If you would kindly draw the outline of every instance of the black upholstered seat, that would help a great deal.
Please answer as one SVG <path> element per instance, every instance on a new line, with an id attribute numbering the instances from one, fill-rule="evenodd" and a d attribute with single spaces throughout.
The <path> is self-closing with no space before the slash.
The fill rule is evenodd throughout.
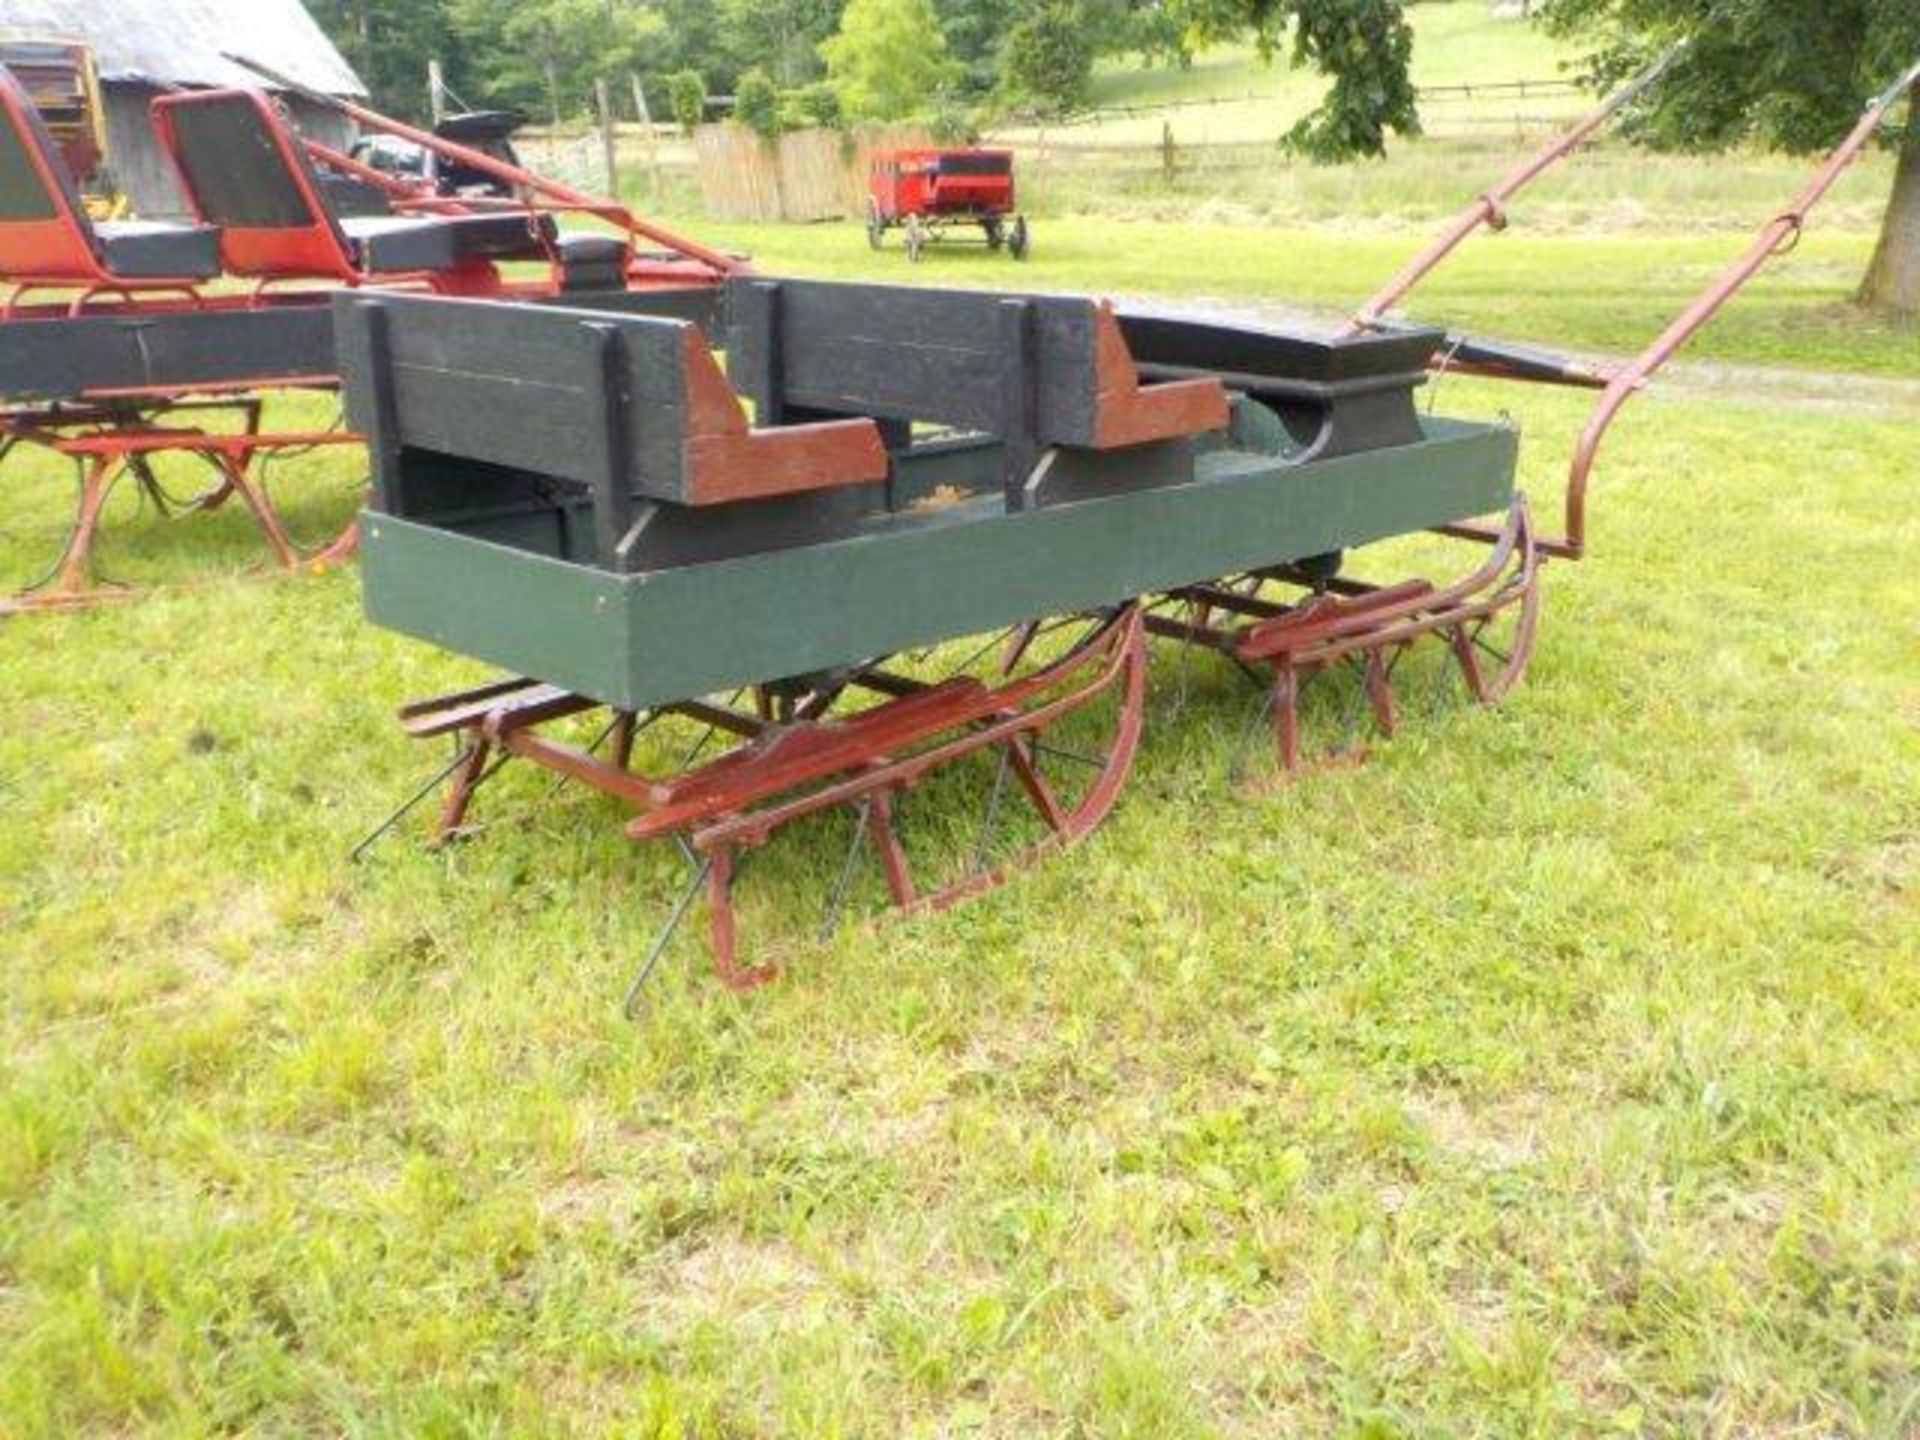
<path id="1" fill-rule="evenodd" d="M 563 261 L 570 267 L 607 267 L 623 270 L 628 256 L 628 246 L 621 237 L 595 232 L 574 232 L 559 236 L 556 247 Z"/>
<path id="2" fill-rule="evenodd" d="M 386 216 L 348 216 L 337 221 L 359 266 L 370 273 L 386 273 L 446 270 L 467 259 L 542 259 L 547 253 L 544 242 L 551 239 L 553 228 L 551 216 L 530 217 L 525 211 L 507 214 L 424 217 Z"/>
<path id="3" fill-rule="evenodd" d="M 344 185 L 321 174 L 275 102 L 262 91 L 238 90 L 169 93 L 153 103 L 156 133 L 175 160 L 198 215 L 220 226 L 223 263 L 229 272 L 273 279 L 312 276 L 354 281 L 377 276 L 432 277 L 458 271 L 458 284 L 471 285 L 474 271 L 495 260 L 546 260 L 554 230 L 551 215 L 523 209 L 481 213 L 437 214 L 397 213 L 385 197 L 375 201 L 363 184 Z"/>
<path id="4" fill-rule="evenodd" d="M 121 281 L 198 281 L 220 273 L 217 236 L 207 227 L 134 221 L 95 223 L 90 217 L 66 159 L 19 80 L 4 66 L 0 66 L 0 278 L 66 281 L 108 288 Z"/>
<path id="5" fill-rule="evenodd" d="M 114 275 L 127 278 L 171 277 L 197 279 L 211 278 L 221 272 L 217 232 L 212 227 L 141 221 L 95 222 L 93 229 L 105 269 Z"/>

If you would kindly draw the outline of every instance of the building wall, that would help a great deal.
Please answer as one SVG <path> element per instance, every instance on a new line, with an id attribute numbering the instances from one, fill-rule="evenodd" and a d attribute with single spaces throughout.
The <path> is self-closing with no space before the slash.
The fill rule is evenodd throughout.
<path id="1" fill-rule="evenodd" d="M 103 86 L 110 161 L 118 189 L 129 197 L 134 214 L 147 218 L 164 219 L 185 217 L 188 211 L 170 162 L 154 137 L 148 115 L 150 102 L 160 92 L 154 87 L 110 81 Z M 295 97 L 286 101 L 297 128 L 314 139 L 344 150 L 350 142 L 354 127 L 338 114 Z"/>

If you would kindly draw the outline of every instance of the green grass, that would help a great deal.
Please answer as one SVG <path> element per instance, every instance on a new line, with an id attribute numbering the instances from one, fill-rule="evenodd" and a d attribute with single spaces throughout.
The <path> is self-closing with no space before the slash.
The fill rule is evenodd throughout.
<path id="1" fill-rule="evenodd" d="M 1326 80 L 1279 59 L 1268 65 L 1247 48 L 1223 47 L 1200 54 L 1189 70 L 1114 59 L 1098 68 L 1090 98 L 1093 114 L 1043 126 L 995 125 L 987 138 L 1019 148 L 1022 205 L 1050 219 L 1065 216 L 1333 229 L 1343 233 L 1429 231 L 1596 102 L 1585 94 L 1448 94 L 1435 87 L 1560 78 L 1577 73 L 1578 53 L 1529 25 L 1494 17 L 1483 0 L 1454 0 L 1415 7 L 1414 79 L 1430 91 L 1422 103 L 1423 139 L 1390 138 L 1385 159 L 1322 168 L 1280 151 L 1277 141 L 1318 99 Z M 1649 154 L 1608 133 L 1529 187 L 1514 207 L 1516 222 L 1530 233 L 1604 236 L 1636 231 L 1655 244 L 1674 234 L 1751 233 L 1803 186 L 1813 165 L 1806 158 L 1747 152 L 1699 157 Z M 636 135 L 621 152 L 631 194 L 643 207 L 697 215 L 699 203 L 692 146 L 676 139 L 654 142 L 655 169 Z M 1874 233 L 1893 179 L 1891 154 L 1875 151 L 1860 159 L 1822 203 L 1812 227 L 1818 232 Z M 596 187 L 597 145 L 587 140 L 557 148 L 529 138 L 527 152 L 541 164 L 568 168 L 589 188 Z M 1175 151 L 1173 174 L 1166 173 L 1162 126 L 1171 128 Z"/>
<path id="2" fill-rule="evenodd" d="M 701 235 L 748 254 L 766 271 L 841 277 L 874 275 L 921 283 L 1078 288 L 1113 294 L 1163 293 L 1257 300 L 1285 308 L 1324 308 L 1331 318 L 1351 310 L 1413 254 L 1421 242 L 1412 235 L 1190 223 L 1128 223 L 1088 215 L 1036 221 L 1031 259 L 1022 266 L 977 245 L 932 247 L 918 266 L 909 265 L 896 232 L 877 260 L 858 225 L 700 225 Z M 1745 244 L 1728 235 L 1537 235 L 1515 231 L 1503 236 L 1477 236 L 1422 285 L 1407 310 L 1419 319 L 1585 351 L 1627 353 L 1646 345 Z M 1792 255 L 1776 260 L 1686 351 L 1687 357 L 1912 377 L 1920 372 L 1920 329 L 1864 318 L 1849 300 L 1871 252 L 1870 236 L 1814 228 Z"/>
<path id="3" fill-rule="evenodd" d="M 1145 67 L 1130 59 L 1105 60 L 1097 69 L 1088 99 L 1089 109 L 1169 107 L 1177 126 L 1216 143 L 1274 138 L 1317 102 L 1326 85 L 1324 77 L 1289 65 L 1284 47 L 1272 62 L 1265 62 L 1249 47 L 1223 46 L 1200 53 L 1189 67 L 1163 65 Z M 1411 14 L 1416 37 L 1412 79 L 1422 87 L 1445 87 L 1493 81 L 1533 81 L 1563 78 L 1578 54 L 1530 25 L 1497 18 L 1479 0 L 1418 6 Z M 1474 130 L 1510 123 L 1516 114 L 1533 118 L 1578 113 L 1580 99 L 1561 94 L 1432 97 L 1423 116 L 1431 130 Z M 1074 132 L 1105 142 L 1159 141 L 1161 115 L 1100 115 L 1092 125 L 1075 124 Z"/>
<path id="4" fill-rule="evenodd" d="M 1491 112 L 1435 102 L 1431 139 L 1393 143 L 1385 160 L 1318 168 L 1286 155 L 1272 142 L 1316 93 L 1313 76 L 1225 49 L 1202 56 L 1190 71 L 1110 64 L 1097 77 L 1095 104 L 1155 105 L 1259 91 L 1257 124 L 1239 130 L 1212 119 L 1233 106 L 1172 110 L 1091 126 L 996 132 L 991 138 L 1017 145 L 1020 205 L 1034 220 L 1034 256 L 1023 268 L 973 245 L 932 248 L 921 266 L 908 266 L 896 233 L 876 261 L 856 220 L 818 225 L 716 223 L 701 215 L 689 163 L 663 166 L 659 189 L 636 157 L 625 174 L 631 200 L 694 234 L 751 255 L 765 271 L 981 286 L 1029 285 L 1256 300 L 1284 309 L 1346 314 L 1392 274 L 1450 217 L 1542 142 L 1542 125 L 1502 126 Z M 1632 354 L 1651 341 L 1805 183 L 1813 165 L 1807 158 L 1745 152 L 1713 156 L 1656 156 L 1608 138 L 1547 173 L 1515 200 L 1507 233 L 1477 235 L 1421 285 L 1406 307 L 1410 316 L 1491 335 L 1592 352 Z M 1776 259 L 1686 350 L 1690 359 L 1912 378 L 1920 368 L 1920 329 L 1865 316 L 1850 303 L 1869 261 L 1891 182 L 1891 158 L 1872 153 L 1848 169 L 1814 213 L 1798 246 Z M 1417 6 L 1416 71 L 1427 86 L 1553 75 L 1570 55 L 1531 27 L 1495 18 L 1478 1 Z M 1166 174 L 1159 145 L 1162 118 L 1175 129 L 1175 170 Z M 1475 115 L 1465 131 L 1440 119 Z"/>
<path id="5" fill-rule="evenodd" d="M 1437 138 L 1394 144 L 1383 160 L 1323 167 L 1290 157 L 1269 141 L 1212 146 L 1176 122 L 1175 169 L 1169 179 L 1159 145 L 1084 145 L 1065 135 L 1025 144 L 1020 163 L 1022 204 L 1046 216 L 1091 215 L 1130 220 L 1184 221 L 1426 235 L 1545 142 L 1546 130 L 1531 128 L 1467 139 Z M 1727 239 L 1754 232 L 1802 188 L 1814 165 L 1809 159 L 1759 154 L 1702 157 L 1651 155 L 1611 140 L 1571 159 L 1528 188 L 1512 206 L 1514 223 L 1527 234 L 1623 235 L 1716 234 Z M 1884 156 L 1870 156 L 1849 171 L 1817 210 L 1812 230 L 1873 235 L 1890 191 L 1892 166 Z"/>
<path id="6" fill-rule="evenodd" d="M 1640 402 L 1602 467 L 1591 561 L 1550 570 L 1543 642 L 1529 681 L 1498 710 L 1423 716 L 1365 765 L 1282 787 L 1229 780 L 1248 692 L 1220 666 L 1158 658 L 1146 749 L 1117 814 L 1085 847 L 954 913 L 815 934 L 821 891 L 795 883 L 837 859 L 838 831 L 791 836 L 746 888 L 748 935 L 788 976 L 745 998 L 721 992 L 683 936 L 635 1025 L 618 1018 L 617 994 L 680 881 L 675 857 L 622 839 L 617 810 L 509 768 L 483 797 L 479 839 L 436 856 L 413 827 L 356 868 L 345 848 L 440 757 L 399 737 L 394 705 L 473 676 L 473 667 L 364 624 L 351 569 L 291 582 L 225 577 L 248 551 L 243 518 L 118 516 L 107 555 L 119 571 L 216 577 L 116 609 L 0 624 L 0 1433 L 871 1435 L 1911 1434 L 1920 1403 L 1920 675 L 1916 425 L 1750 406 L 1733 396 Z M 1035 282 L 1165 284 L 1175 266 L 1141 235 L 1063 224 L 1041 230 Z M 1517 408 L 1535 492 L 1547 495 L 1583 410 L 1578 400 L 1449 382 L 1442 409 Z M 14 470 L 0 568 L 19 576 L 51 544 L 58 472 Z M 1289 297 L 1302 266 L 1357 294 L 1305 240 L 1186 233 Z M 304 534 L 348 515 L 352 474 L 335 455 L 287 471 Z M 1423 543 L 1359 562 L 1383 575 L 1432 559 Z M 1011 269 L 952 260 L 925 272 L 1005 281 Z M 794 232 L 826 257 L 842 232 Z"/>

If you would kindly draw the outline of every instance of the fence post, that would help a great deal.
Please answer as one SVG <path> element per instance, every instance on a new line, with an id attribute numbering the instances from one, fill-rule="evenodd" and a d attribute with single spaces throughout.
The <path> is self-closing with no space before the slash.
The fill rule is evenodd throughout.
<path id="1" fill-rule="evenodd" d="M 646 149 L 650 199 L 658 203 L 661 186 L 658 153 L 658 142 L 640 77 L 636 71 L 629 71 L 629 79 L 637 117 L 642 129 Z"/>
<path id="2" fill-rule="evenodd" d="M 619 195 L 616 134 L 608 84 L 604 77 L 596 77 L 594 84 L 596 105 L 605 178 L 605 193 L 611 198 L 617 200 Z"/>
<path id="3" fill-rule="evenodd" d="M 1171 184 L 1176 175 L 1176 155 L 1173 134 L 1170 120 L 1163 120 L 1163 128 L 1161 144 L 1161 154 L 1164 181 Z"/>

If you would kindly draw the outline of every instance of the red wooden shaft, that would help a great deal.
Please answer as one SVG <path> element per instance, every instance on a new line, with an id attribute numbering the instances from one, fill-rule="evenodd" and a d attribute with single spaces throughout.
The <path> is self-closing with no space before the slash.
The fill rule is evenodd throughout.
<path id="1" fill-rule="evenodd" d="M 1478 198 L 1357 311 L 1344 332 L 1350 334 L 1373 328 L 1388 309 L 1398 302 L 1482 224 L 1503 227 L 1505 202 L 1581 145 L 1619 111 L 1659 81 L 1681 52 L 1685 42 L 1678 42 L 1570 129 L 1518 166 Z"/>
<path id="2" fill-rule="evenodd" d="M 1767 224 L 1747 250 L 1729 266 L 1639 356 L 1616 372 L 1595 406 L 1576 447 L 1568 479 L 1564 545 L 1575 559 L 1584 549 L 1585 493 L 1598 449 L 1619 410 L 1637 389 L 1687 343 L 1750 278 L 1801 231 L 1806 217 L 1868 142 L 1885 116 L 1907 90 L 1920 83 L 1920 61 L 1867 107 L 1859 121 L 1785 210 Z"/>

